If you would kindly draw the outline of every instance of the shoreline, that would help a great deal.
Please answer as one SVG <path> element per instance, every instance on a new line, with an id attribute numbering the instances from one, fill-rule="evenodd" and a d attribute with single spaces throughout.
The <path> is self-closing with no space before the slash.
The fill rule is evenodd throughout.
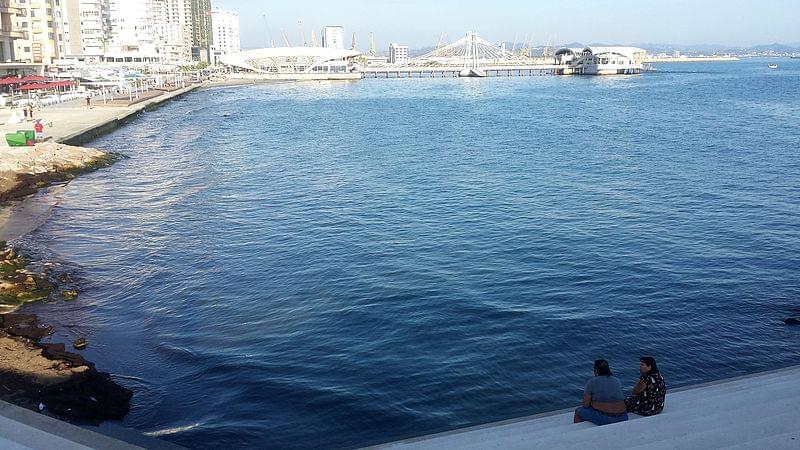
<path id="1" fill-rule="evenodd" d="M 119 153 L 92 148 L 78 147 L 116 129 L 134 119 L 143 111 L 151 110 L 199 88 L 202 84 L 192 84 L 185 87 L 142 99 L 122 107 L 102 105 L 86 109 L 78 102 L 62 107 L 50 107 L 39 112 L 41 118 L 49 124 L 48 141 L 31 147 L 0 147 L 0 265 L 0 365 L 0 399 L 30 410 L 87 424 L 97 424 L 110 420 L 122 420 L 130 409 L 133 392 L 114 381 L 110 374 L 97 370 L 94 364 L 76 353 L 67 351 L 64 344 L 42 342 L 55 331 L 51 326 L 40 324 L 36 315 L 17 313 L 27 303 L 45 301 L 73 301 L 79 294 L 70 284 L 68 275 L 51 272 L 52 266 L 43 261 L 45 270 L 38 274 L 30 268 L 30 262 L 5 242 L 14 240 L 31 231 L 29 227 L 10 227 L 15 215 L 24 213 L 15 209 L 36 193 L 57 183 L 68 182 L 80 175 L 108 167 L 127 156 Z M 3 132 L 31 127 L 31 123 L 3 125 Z M 72 345 L 78 350 L 84 349 L 87 341 L 78 339 Z"/>

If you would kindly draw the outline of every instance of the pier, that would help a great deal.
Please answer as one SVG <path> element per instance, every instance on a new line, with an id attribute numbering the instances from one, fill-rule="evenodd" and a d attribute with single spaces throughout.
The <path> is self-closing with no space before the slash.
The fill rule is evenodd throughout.
<path id="1" fill-rule="evenodd" d="M 362 78 L 447 78 L 458 77 L 464 67 L 444 66 L 438 66 L 421 67 L 417 66 L 397 67 L 386 66 L 382 67 L 369 67 L 361 70 Z M 480 69 L 489 77 L 515 77 L 557 75 L 563 70 L 563 66 L 559 66 L 552 64 L 534 64 L 530 65 L 485 66 Z"/>

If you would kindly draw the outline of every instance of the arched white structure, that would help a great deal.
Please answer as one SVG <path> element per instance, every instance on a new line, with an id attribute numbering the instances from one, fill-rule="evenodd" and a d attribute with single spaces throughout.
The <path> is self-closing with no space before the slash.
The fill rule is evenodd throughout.
<path id="1" fill-rule="evenodd" d="M 360 55 L 360 52 L 331 48 L 309 47 L 278 47 L 244 51 L 236 54 L 226 55 L 221 58 L 221 63 L 233 68 L 258 74 L 273 75 L 312 75 L 345 74 L 357 72 L 357 68 L 354 63 L 354 58 Z"/>
<path id="2" fill-rule="evenodd" d="M 418 66 L 460 66 L 474 69 L 486 65 L 507 64 L 512 61 L 521 60 L 510 52 L 499 46 L 478 37 L 476 33 L 470 32 L 463 38 L 448 45 L 412 59 L 411 65 Z"/>

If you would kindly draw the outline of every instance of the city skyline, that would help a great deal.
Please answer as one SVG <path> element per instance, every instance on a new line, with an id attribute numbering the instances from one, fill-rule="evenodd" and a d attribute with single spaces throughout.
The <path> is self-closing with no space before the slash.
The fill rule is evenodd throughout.
<path id="1" fill-rule="evenodd" d="M 361 0 L 344 0 L 333 3 L 311 0 L 296 2 L 267 4 L 258 0 L 215 0 L 212 5 L 240 13 L 242 48 L 256 48 L 283 44 L 284 33 L 291 45 L 301 45 L 303 37 L 309 43 L 311 31 L 318 34 L 324 25 L 340 25 L 344 27 L 348 46 L 352 33 L 356 34 L 358 46 L 361 50 L 368 48 L 370 31 L 374 33 L 380 51 L 386 51 L 391 41 L 417 48 L 434 46 L 441 38 L 445 43 L 457 40 L 470 31 L 475 31 L 488 40 L 529 42 L 533 44 L 580 42 L 600 42 L 612 44 L 655 43 L 682 45 L 696 45 L 703 44 L 742 47 L 775 43 L 792 44 L 800 43 L 800 34 L 793 19 L 800 14 L 800 4 L 786 0 L 759 2 L 751 0 L 735 0 L 727 2 L 704 0 L 693 2 L 684 0 L 651 2 L 646 8 L 633 0 L 611 1 L 566 0 L 556 4 L 530 3 L 514 0 L 503 0 L 487 5 L 481 2 L 444 0 L 435 2 L 416 0 L 391 0 L 377 4 Z"/>

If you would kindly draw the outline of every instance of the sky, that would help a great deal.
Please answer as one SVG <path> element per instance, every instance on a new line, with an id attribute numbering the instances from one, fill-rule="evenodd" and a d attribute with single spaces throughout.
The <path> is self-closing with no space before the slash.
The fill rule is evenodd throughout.
<path id="1" fill-rule="evenodd" d="M 347 43 L 356 32 L 358 49 L 368 49 L 370 32 L 374 32 L 378 50 L 384 50 L 391 41 L 417 48 L 435 46 L 441 37 L 445 44 L 454 41 L 471 31 L 492 42 L 530 41 L 534 44 L 594 43 L 617 44 L 652 43 L 683 45 L 710 44 L 738 47 L 775 43 L 800 44 L 800 0 L 546 0 L 489 0 L 479 1 L 435 0 L 431 1 L 411 0 L 212 0 L 213 6 L 240 13 L 242 48 L 255 48 L 267 46 L 270 39 L 280 46 L 284 32 L 292 45 L 300 45 L 302 34 L 310 43 L 310 34 L 313 29 L 319 38 L 320 28 L 326 25 L 342 25 L 345 29 Z"/>

